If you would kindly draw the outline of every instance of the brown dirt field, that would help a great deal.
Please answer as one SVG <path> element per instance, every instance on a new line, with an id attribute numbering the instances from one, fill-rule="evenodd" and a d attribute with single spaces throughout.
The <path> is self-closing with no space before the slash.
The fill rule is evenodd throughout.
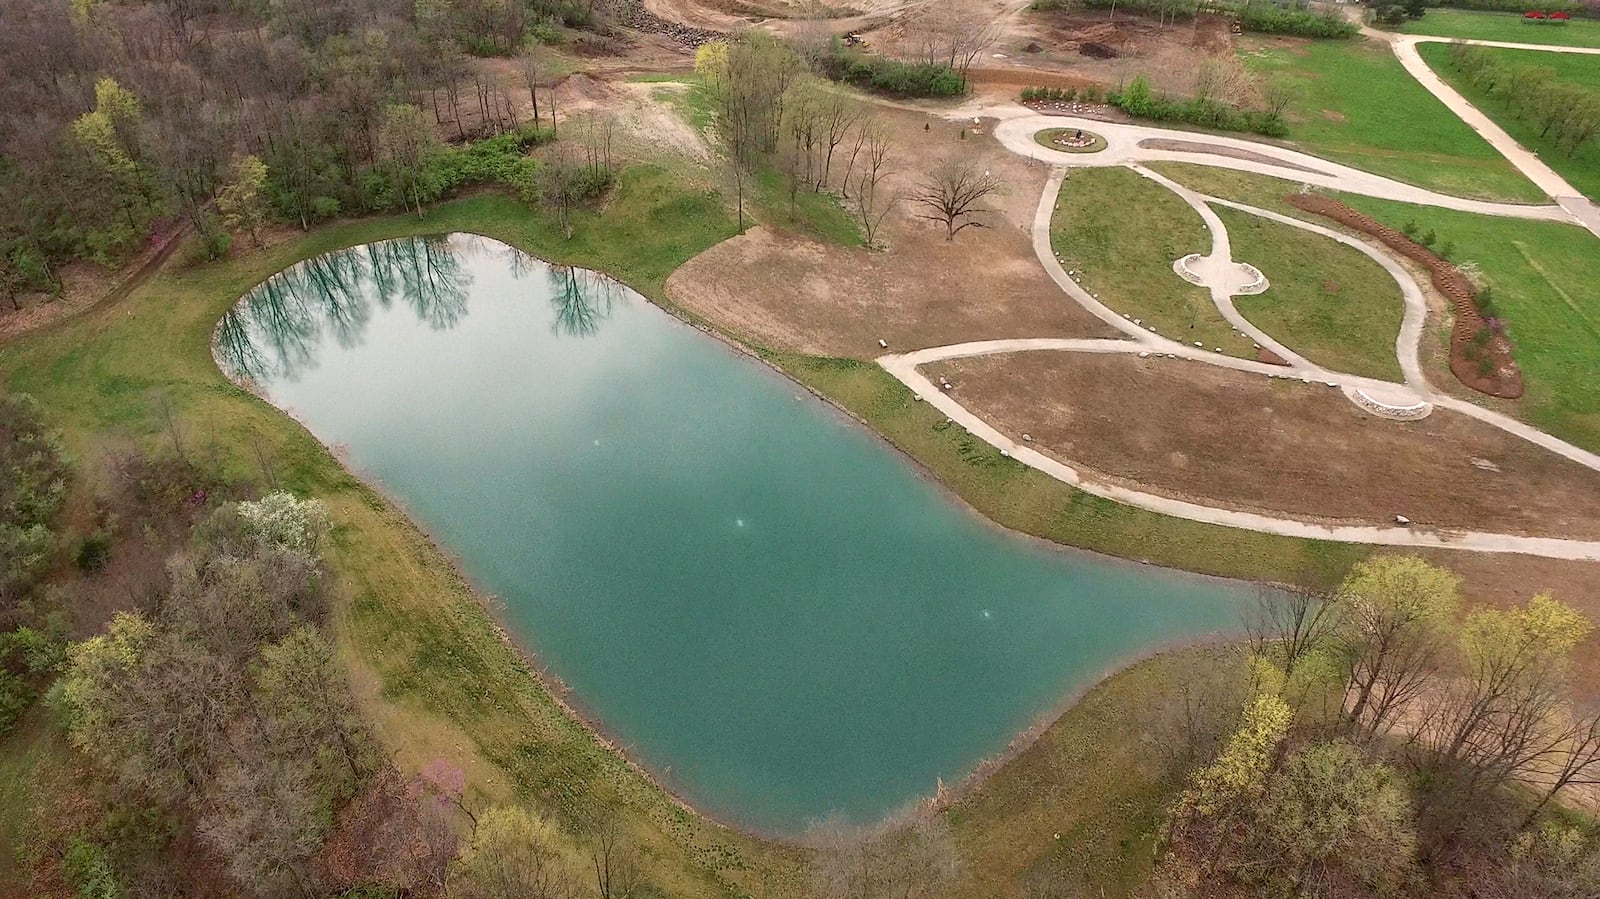
<path id="1" fill-rule="evenodd" d="M 760 345 L 814 354 L 866 358 L 880 355 L 880 337 L 896 351 L 989 338 L 1028 336 L 1116 336 L 1112 330 L 1071 301 L 1044 272 L 1033 252 L 1029 230 L 1047 170 L 1009 152 L 988 136 L 990 122 L 977 127 L 984 133 L 959 140 L 960 125 L 907 110 L 879 109 L 878 116 L 893 138 L 895 173 L 880 190 L 906 191 L 945 161 L 960 159 L 992 172 L 1007 185 L 1003 194 L 986 200 L 985 227 L 965 229 L 947 243 L 942 225 L 917 219 L 909 201 L 898 204 L 878 234 L 884 250 L 843 247 L 759 227 L 712 248 L 680 268 L 667 282 L 672 301 Z"/>
<path id="2" fill-rule="evenodd" d="M 1395 423 L 1365 414 L 1328 386 L 1271 380 L 1179 360 L 1035 352 L 955 361 L 928 369 L 930 374 L 950 378 L 961 401 L 1011 435 L 1030 434 L 1040 449 L 1108 480 L 1220 506 L 1337 522 L 1385 523 L 1402 513 L 1424 528 L 1461 529 L 1592 539 L 1600 538 L 1600 474 L 1473 419 L 1440 409 L 1420 423 Z"/>

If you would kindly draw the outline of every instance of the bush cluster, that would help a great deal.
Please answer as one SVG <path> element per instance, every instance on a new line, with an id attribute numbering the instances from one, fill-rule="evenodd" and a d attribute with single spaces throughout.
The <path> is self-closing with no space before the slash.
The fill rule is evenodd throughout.
<path id="1" fill-rule="evenodd" d="M 1106 101 L 1133 116 L 1158 121 L 1169 121 L 1226 131 L 1248 132 L 1270 137 L 1285 137 L 1288 133 L 1287 124 L 1281 116 L 1265 110 L 1245 109 L 1206 99 L 1178 99 L 1157 93 L 1150 86 L 1146 77 L 1140 74 L 1125 90 L 1108 94 Z"/>
<path id="2" fill-rule="evenodd" d="M 1105 101 L 1105 91 L 1095 84 L 1081 87 L 1025 87 L 1021 94 L 1022 101 L 1056 101 L 1097 103 Z"/>
<path id="3" fill-rule="evenodd" d="M 1344 18 L 1332 6 L 1323 12 L 1313 12 L 1307 9 L 1286 7 L 1268 2 L 1248 2 L 1235 13 L 1243 30 L 1252 32 L 1291 35 L 1311 38 L 1346 39 L 1354 37 L 1358 32 L 1357 26 Z"/>
<path id="4" fill-rule="evenodd" d="M 1550 12 L 1563 11 L 1577 14 L 1590 12 L 1590 8 L 1584 4 L 1573 0 L 1437 0 L 1430 5 L 1480 11 L 1494 11 L 1522 13 L 1533 10 Z"/>
<path id="5" fill-rule="evenodd" d="M 551 129 L 528 124 L 512 131 L 459 146 L 446 146 L 431 154 L 423 163 L 419 178 L 419 192 L 422 202 L 431 202 L 467 188 L 490 185 L 503 185 L 520 190 L 533 179 L 537 162 L 524 154 L 528 149 L 555 139 Z M 342 197 L 322 197 L 312 217 L 319 220 L 345 213 L 389 212 L 404 209 L 409 199 L 395 186 L 390 172 L 375 166 L 364 175 L 357 193 Z M 279 207 L 279 214 L 289 217 L 289 211 Z"/>
<path id="6" fill-rule="evenodd" d="M 962 76 L 947 66 L 918 63 L 908 63 L 869 54 L 840 46 L 830 48 L 817 62 L 818 71 L 829 79 L 897 97 L 922 97 L 931 98 L 959 96 L 966 92 L 966 84 Z"/>
<path id="7" fill-rule="evenodd" d="M 1247 0 L 1206 7 L 1237 20 L 1243 30 L 1262 33 L 1282 34 L 1316 38 L 1348 39 L 1358 34 L 1358 28 L 1331 9 L 1325 12 L 1315 12 L 1299 4 L 1282 4 L 1268 0 Z M 1082 0 L 1082 5 L 1092 8 L 1127 10 L 1168 19 L 1195 17 L 1201 5 L 1195 0 Z M 1034 9 L 1058 8 L 1067 5 L 1059 0 L 1035 0 Z"/>

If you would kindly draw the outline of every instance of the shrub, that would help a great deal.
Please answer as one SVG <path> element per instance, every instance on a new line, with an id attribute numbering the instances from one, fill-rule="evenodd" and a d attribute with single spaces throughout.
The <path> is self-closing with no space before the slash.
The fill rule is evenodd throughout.
<path id="1" fill-rule="evenodd" d="M 1308 10 L 1283 7 L 1273 3 L 1250 0 L 1236 13 L 1241 26 L 1245 31 L 1331 39 L 1350 39 L 1358 33 L 1357 26 L 1346 20 L 1333 8 L 1319 13 Z"/>
<path id="2" fill-rule="evenodd" d="M 953 97 L 965 94 L 966 86 L 963 77 L 948 66 L 906 63 L 868 54 L 835 44 L 816 63 L 819 72 L 829 79 L 897 97 Z"/>
<path id="3" fill-rule="evenodd" d="M 74 552 L 74 561 L 79 570 L 86 573 L 98 571 L 103 568 L 110 555 L 111 545 L 110 537 L 103 531 L 96 531 L 80 539 Z"/>
<path id="4" fill-rule="evenodd" d="M 1178 100 L 1156 93 L 1150 86 L 1147 78 L 1141 74 L 1123 91 L 1107 95 L 1106 101 L 1133 116 L 1159 121 L 1172 121 L 1225 131 L 1249 132 L 1271 137 L 1282 137 L 1288 134 L 1287 125 L 1281 117 L 1265 110 L 1242 109 L 1212 100 Z"/>
<path id="5" fill-rule="evenodd" d="M 277 491 L 252 502 L 240 502 L 237 506 L 238 515 L 245 525 L 247 533 L 263 546 L 314 556 L 320 541 L 329 529 L 328 511 L 324 503 L 316 499 L 301 500 L 286 491 Z"/>
<path id="6" fill-rule="evenodd" d="M 201 252 L 205 259 L 212 261 L 220 259 L 227 255 L 232 243 L 232 237 L 227 231 L 220 228 L 216 228 L 202 235 L 200 244 Z"/>

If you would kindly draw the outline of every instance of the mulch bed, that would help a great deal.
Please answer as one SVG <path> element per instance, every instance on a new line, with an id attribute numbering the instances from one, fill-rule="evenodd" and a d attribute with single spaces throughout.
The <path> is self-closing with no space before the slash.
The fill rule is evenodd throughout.
<path id="1" fill-rule="evenodd" d="M 1504 335 L 1493 330 L 1480 312 L 1476 300 L 1477 288 L 1456 267 L 1402 232 L 1383 224 L 1328 196 L 1311 193 L 1296 193 L 1285 196 L 1285 201 L 1298 208 L 1328 218 L 1353 229 L 1377 238 L 1387 246 L 1429 269 L 1434 287 L 1452 303 L 1454 315 L 1450 353 L 1450 369 L 1460 382 L 1474 390 L 1493 396 L 1511 399 L 1520 398 L 1524 392 L 1523 380 L 1512 354 L 1512 344 Z M 1477 336 L 1487 331 L 1489 338 Z"/>

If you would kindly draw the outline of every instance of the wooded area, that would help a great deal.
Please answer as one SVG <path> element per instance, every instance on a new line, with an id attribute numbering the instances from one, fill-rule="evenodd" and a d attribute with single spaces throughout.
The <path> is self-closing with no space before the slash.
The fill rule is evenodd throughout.
<path id="1" fill-rule="evenodd" d="M 559 0 L 351 0 L 337 3 L 180 0 L 127 4 L 92 0 L 18 0 L 8 3 L 0 36 L 0 93 L 6 97 L 6 115 L 0 118 L 0 304 L 17 305 L 20 293 L 55 289 L 59 266 L 78 258 L 112 266 L 185 225 L 199 233 L 206 255 L 221 256 L 233 235 L 255 238 L 269 216 L 305 226 L 334 216 L 413 207 L 460 184 L 531 177 L 516 168 L 520 149 L 548 138 L 554 109 L 533 121 L 520 121 L 509 86 L 491 83 L 468 65 L 468 53 L 521 53 L 526 88 L 536 99 L 546 74 L 536 36 L 593 19 L 593 3 Z M 499 160 L 462 160 L 428 172 L 419 168 L 438 131 L 464 140 L 516 133 Z"/>

